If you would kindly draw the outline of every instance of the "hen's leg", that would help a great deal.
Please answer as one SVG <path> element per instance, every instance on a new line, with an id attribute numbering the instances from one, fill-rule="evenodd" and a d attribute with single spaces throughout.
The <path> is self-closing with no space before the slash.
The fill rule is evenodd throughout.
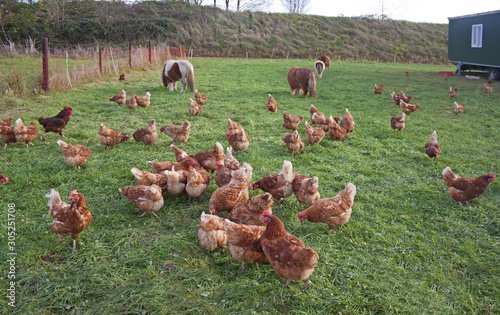
<path id="1" fill-rule="evenodd" d="M 304 290 L 307 290 L 310 286 L 311 288 L 311 285 L 309 279 L 306 279 L 305 284 Z"/>
<path id="2" fill-rule="evenodd" d="M 76 241 L 77 240 L 73 239 L 73 248 L 72 253 L 76 252 L 77 251 L 76 246 Z"/>

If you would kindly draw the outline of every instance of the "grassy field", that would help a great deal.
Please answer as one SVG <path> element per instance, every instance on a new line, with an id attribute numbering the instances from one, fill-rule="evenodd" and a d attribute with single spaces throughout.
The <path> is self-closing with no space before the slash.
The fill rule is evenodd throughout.
<path id="1" fill-rule="evenodd" d="M 61 137 L 53 132 L 27 149 L 23 144 L 10 145 L 0 153 L 0 172 L 11 179 L 0 190 L 1 252 L 0 311 L 17 314 L 40 313 L 196 314 L 277 313 L 308 314 L 340 313 L 345 314 L 492 314 L 500 312 L 500 184 L 495 180 L 482 196 L 466 205 L 460 205 L 449 198 L 440 172 L 448 165 L 459 175 L 474 177 L 490 173 L 500 175 L 500 91 L 497 82 L 492 95 L 483 94 L 481 81 L 452 76 L 445 82 L 437 71 L 454 71 L 452 66 L 440 66 L 334 62 L 318 82 L 318 99 L 290 95 L 285 73 L 293 66 L 313 66 L 312 60 L 193 59 L 197 88 L 209 97 L 201 116 L 191 117 L 188 111 L 190 93 L 169 92 L 161 85 L 160 70 L 149 70 L 128 74 L 125 82 L 100 82 L 66 92 L 23 101 L 19 108 L 7 107 L 0 118 L 21 117 L 26 124 L 42 115 L 53 116 L 64 106 L 73 106 L 73 116 L 64 131 L 70 144 L 84 144 L 92 150 L 92 156 L 80 170 L 66 166 L 56 141 Z M 249 266 L 242 273 L 227 249 L 206 252 L 198 244 L 197 235 L 199 214 L 208 209 L 209 196 L 217 187 L 213 180 L 202 204 L 186 207 L 187 197 L 165 196 L 165 204 L 158 212 L 161 222 L 152 216 L 138 217 L 142 212 L 119 192 L 124 186 L 136 184 L 130 168 L 149 170 L 148 160 L 174 160 L 169 137 L 160 133 L 158 142 L 150 146 L 130 140 L 109 150 L 99 144 L 97 134 L 101 122 L 114 129 L 131 134 L 154 117 L 158 127 L 190 120 L 192 125 L 189 142 L 178 145 L 190 154 L 213 148 L 216 141 L 228 146 L 225 136 L 227 117 L 242 124 L 249 135 L 251 143 L 247 152 L 235 154 L 238 161 L 252 164 L 254 180 L 279 171 L 285 159 L 292 161 L 296 173 L 319 177 L 321 198 L 333 197 L 350 181 L 358 188 L 350 222 L 329 234 L 325 224 L 298 221 L 297 212 L 307 208 L 292 197 L 273 207 L 273 212 L 282 219 L 286 228 L 319 254 L 320 260 L 311 278 L 312 286 L 306 293 L 296 281 L 286 288 L 269 264 Z M 287 132 L 281 127 L 283 110 L 309 118 L 309 108 L 312 103 L 326 115 L 341 116 L 348 107 L 356 123 L 355 131 L 341 142 L 324 138 L 321 143 L 305 148 L 299 156 L 292 157 L 281 140 Z M 74 188 L 84 195 L 94 220 L 77 241 L 78 252 L 72 255 L 70 238 L 57 244 L 57 236 L 51 232 L 46 195 L 53 187 L 65 199 Z M 9 287 L 7 209 L 15 203 L 16 240 L 14 249 L 17 260 L 15 267 L 16 308 L 9 307 L 5 292 Z M 390 118 L 401 113 L 393 104 L 389 93 L 402 90 L 413 96 L 420 109 L 407 117 L 406 128 L 400 133 L 391 129 Z M 151 93 L 151 107 L 132 110 L 109 102 L 108 98 L 119 92 L 123 87 L 129 95 Z M 424 155 L 424 146 L 435 129 L 443 152 L 435 161 Z M 465 103 L 465 112 L 457 119 L 448 92 L 449 86 L 460 87 L 456 101 Z M 272 114 L 264 110 L 270 92 L 278 102 L 278 113 Z M 384 82 L 385 88 L 382 96 L 373 94 L 373 85 Z M 298 130 L 305 141 L 305 126 L 301 124 Z"/>

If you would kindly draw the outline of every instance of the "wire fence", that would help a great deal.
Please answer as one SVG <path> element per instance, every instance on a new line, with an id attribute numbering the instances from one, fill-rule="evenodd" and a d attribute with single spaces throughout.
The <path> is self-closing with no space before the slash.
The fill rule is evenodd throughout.
<path id="1" fill-rule="evenodd" d="M 100 80 L 106 80 L 129 71 L 148 68 L 152 69 L 163 66 L 164 62 L 169 59 L 186 59 L 193 56 L 193 49 L 189 47 L 174 47 L 161 43 L 152 44 L 150 40 L 145 46 L 128 44 L 111 46 L 97 43 L 85 45 L 65 45 L 48 42 L 45 55 L 43 51 L 43 41 L 28 40 L 23 44 L 0 45 L 0 94 L 23 97 L 48 91 L 56 93 L 70 90 L 75 86 Z M 224 48 L 219 47 L 211 49 L 200 48 L 195 51 L 197 57 L 261 58 L 274 58 L 279 59 L 316 58 L 320 50 L 312 48 L 304 54 L 280 47 L 276 47 L 268 51 L 257 51 L 235 45 Z M 379 52 L 365 52 L 356 50 L 350 51 L 329 52 L 332 60 L 347 61 L 409 63 L 429 63 L 446 64 L 447 60 L 438 53 L 417 57 L 407 53 L 386 54 Z M 45 72 L 43 59 L 47 61 Z"/>
<path id="2" fill-rule="evenodd" d="M 31 42 L 24 45 L 0 45 L 0 91 L 5 95 L 12 95 L 23 97 L 48 91 L 55 93 L 70 90 L 75 86 L 99 80 L 103 80 L 115 77 L 133 70 L 162 67 L 166 60 L 173 58 L 180 59 L 189 57 L 192 47 L 171 47 L 162 44 L 153 46 L 149 41 L 145 46 L 139 45 L 108 46 L 97 43 L 93 45 L 72 45 L 48 44 L 45 52 L 43 42 Z"/>

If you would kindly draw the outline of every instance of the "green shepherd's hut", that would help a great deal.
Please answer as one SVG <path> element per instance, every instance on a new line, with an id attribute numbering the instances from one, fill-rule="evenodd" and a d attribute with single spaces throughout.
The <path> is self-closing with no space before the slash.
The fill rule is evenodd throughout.
<path id="1" fill-rule="evenodd" d="M 449 17 L 449 34 L 448 55 L 450 62 L 456 65 L 458 76 L 463 71 L 488 71 L 493 80 L 500 80 L 500 10 L 463 16 L 453 17 Z"/>

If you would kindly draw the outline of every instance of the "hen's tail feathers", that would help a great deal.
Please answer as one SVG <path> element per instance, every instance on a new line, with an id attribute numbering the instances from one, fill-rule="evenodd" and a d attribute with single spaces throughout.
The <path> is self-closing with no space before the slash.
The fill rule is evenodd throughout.
<path id="1" fill-rule="evenodd" d="M 200 228 L 201 228 L 207 231 L 223 230 L 224 228 L 223 223 L 224 219 L 220 217 L 215 215 L 207 214 L 203 211 L 200 217 Z"/>
<path id="2" fill-rule="evenodd" d="M 230 159 L 234 158 L 232 154 L 232 147 L 228 146 L 226 149 L 226 159 Z"/>
<path id="3" fill-rule="evenodd" d="M 283 166 L 281 172 L 280 172 L 287 182 L 289 182 L 293 181 L 294 174 L 293 173 L 293 167 L 291 162 L 286 160 L 285 160 L 283 164 Z"/>
<path id="4" fill-rule="evenodd" d="M 134 168 L 131 169 L 131 172 L 134 176 L 138 182 L 142 182 L 141 181 L 144 176 L 144 172 L 139 169 L 134 167 Z"/>
<path id="5" fill-rule="evenodd" d="M 173 151 L 177 161 L 181 160 L 179 159 L 187 158 L 188 156 L 186 152 L 181 149 L 177 148 L 173 142 L 170 146 L 170 147 Z"/>
<path id="6" fill-rule="evenodd" d="M 310 180 L 310 184 L 311 182 L 312 187 L 317 188 L 315 189 L 319 188 L 319 180 L 317 176 L 312 177 Z"/>
<path id="7" fill-rule="evenodd" d="M 246 247 L 251 246 L 253 247 L 260 239 L 265 230 L 265 227 L 255 226 L 251 225 L 239 224 L 233 222 L 227 219 L 225 219 L 223 223 L 225 232 L 229 243 L 234 246 L 239 246 Z"/>
<path id="8" fill-rule="evenodd" d="M 228 235 L 231 240 L 231 241 L 228 242 L 234 241 L 234 235 L 235 231 L 237 228 L 237 224 L 227 219 L 225 219 L 224 222 L 224 229 Z"/>
<path id="9" fill-rule="evenodd" d="M 218 142 L 216 142 L 215 147 L 216 152 L 221 153 L 219 154 L 224 154 L 224 150 L 222 145 Z"/>
<path id="10" fill-rule="evenodd" d="M 64 148 L 68 147 L 68 144 L 65 142 L 61 140 L 58 140 L 57 143 L 59 146 Z"/>
<path id="11" fill-rule="evenodd" d="M 349 184 L 346 184 L 345 188 L 342 193 L 349 197 L 351 201 L 352 200 L 353 201 L 357 191 L 355 185 L 351 183 L 347 183 Z"/>
<path id="12" fill-rule="evenodd" d="M 247 185 L 251 183 L 253 175 L 253 169 L 251 165 L 245 162 L 244 162 L 240 169 L 241 170 L 243 171 L 246 177 L 247 181 Z"/>
<path id="13" fill-rule="evenodd" d="M 51 189 L 50 193 L 45 195 L 45 197 L 49 198 L 48 204 L 47 204 L 49 208 L 49 213 L 53 206 L 53 205 L 62 203 L 62 201 L 59 194 L 56 190 L 52 189 Z"/>
<path id="14" fill-rule="evenodd" d="M 228 238 L 228 243 L 235 246 L 240 246 L 244 245 L 245 241 L 249 241 L 247 240 L 248 234 L 247 236 L 248 232 L 244 230 L 245 226 L 235 223 L 227 219 L 225 219 L 223 224 L 225 232 Z"/>
<path id="15" fill-rule="evenodd" d="M 432 142 L 436 142 L 437 140 L 437 134 L 435 130 L 432 135 L 431 133 L 430 139 Z"/>
<path id="16" fill-rule="evenodd" d="M 442 172 L 444 184 L 445 183 L 449 188 L 452 184 L 459 176 L 453 173 L 450 167 L 446 167 Z"/>

